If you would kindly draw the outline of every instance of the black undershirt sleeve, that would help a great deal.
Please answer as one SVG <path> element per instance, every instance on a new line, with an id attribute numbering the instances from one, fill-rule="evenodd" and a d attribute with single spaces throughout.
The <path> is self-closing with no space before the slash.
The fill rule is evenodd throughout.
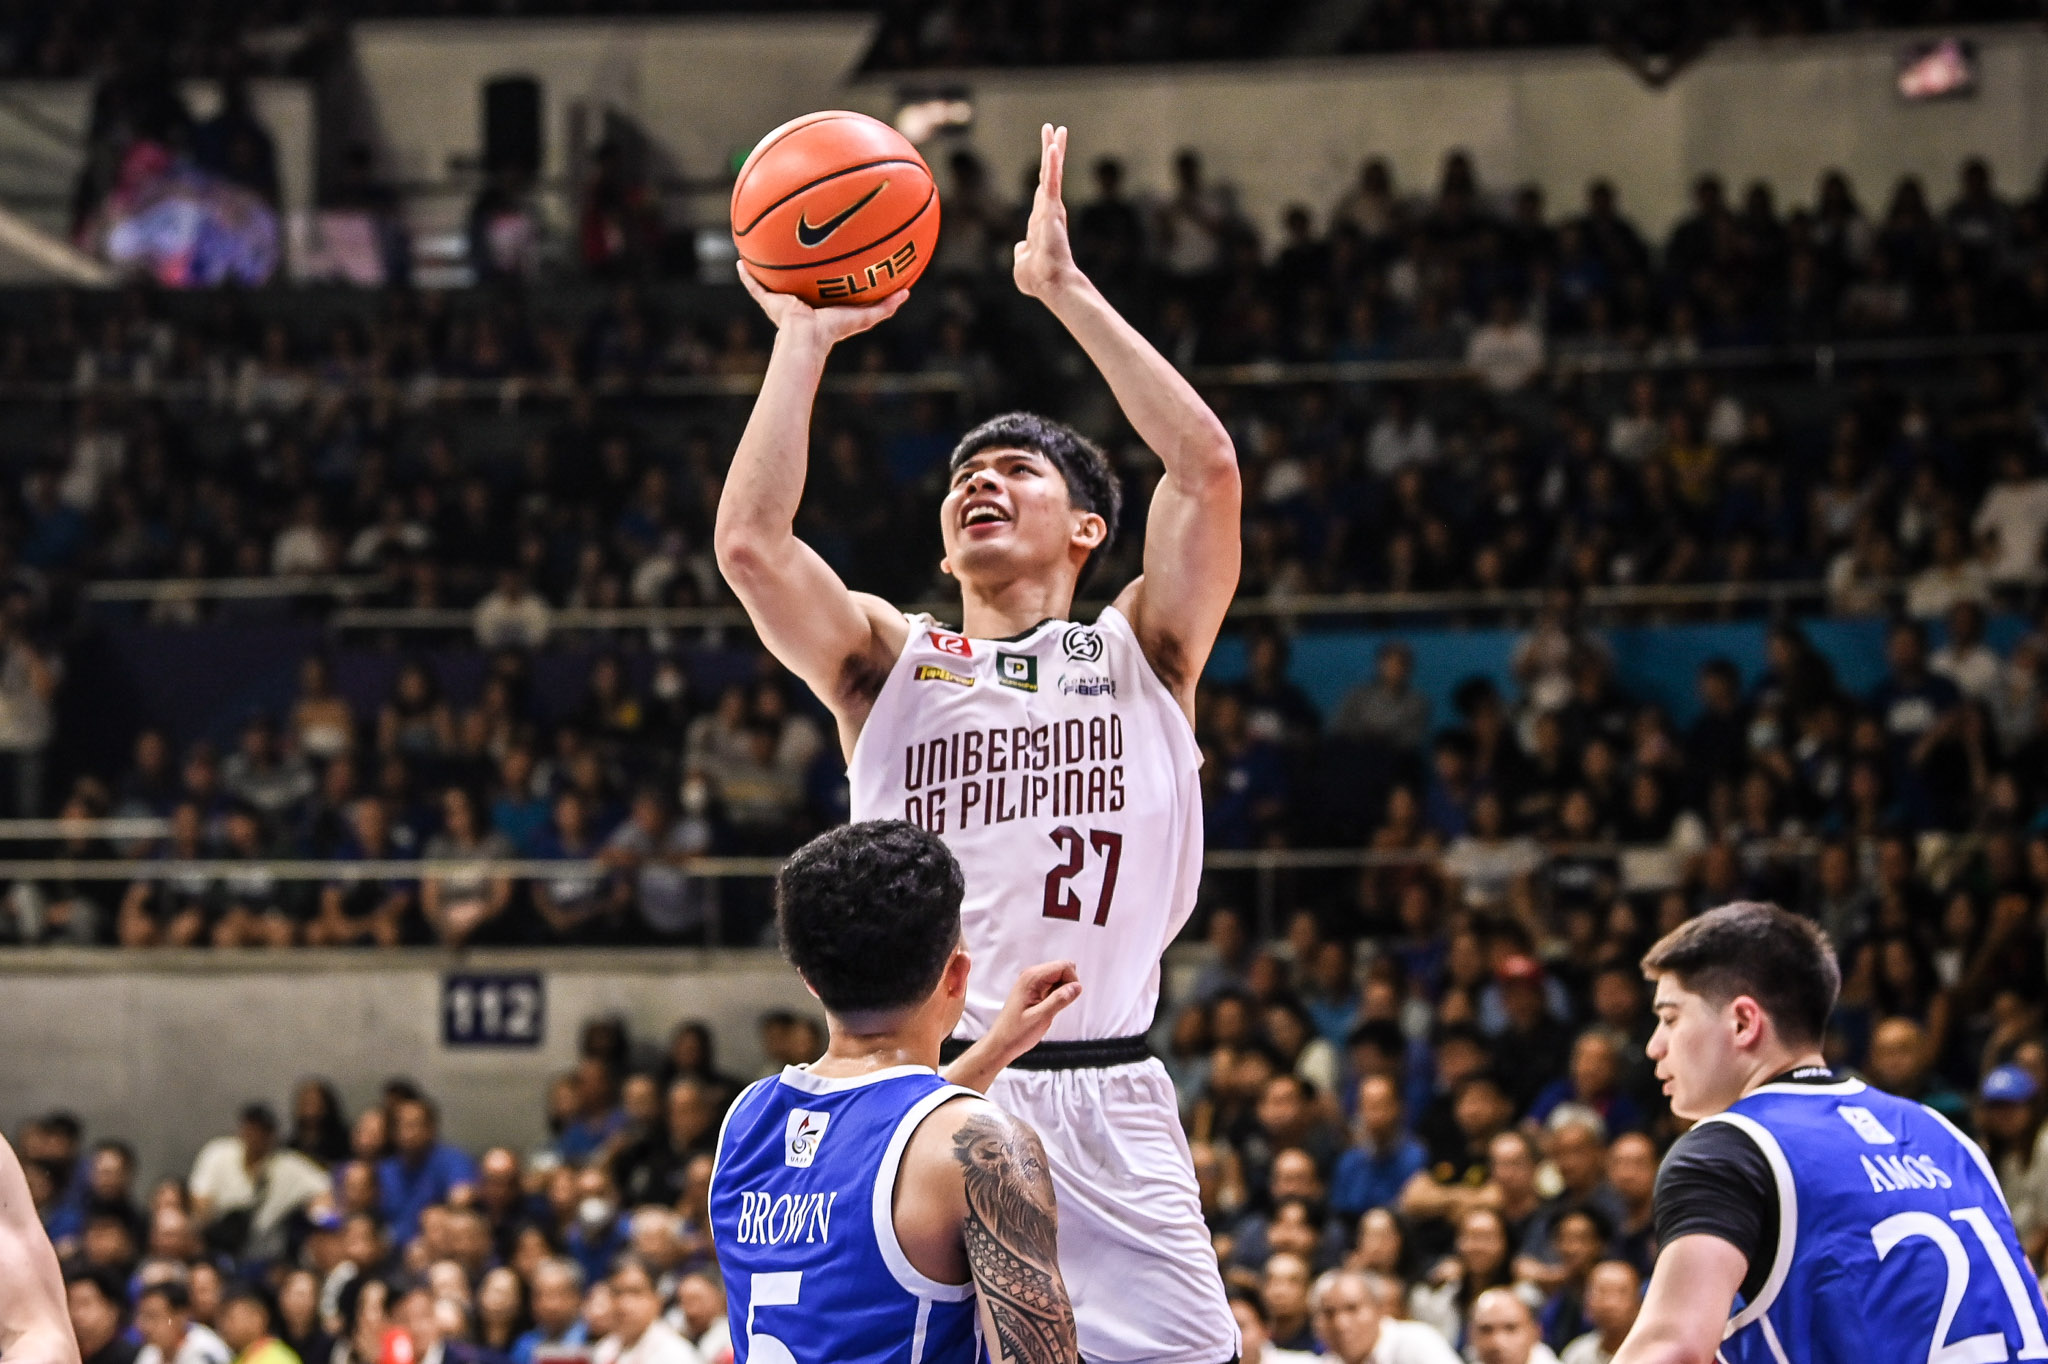
<path id="1" fill-rule="evenodd" d="M 1731 1123 L 1707 1122 L 1695 1127 L 1677 1139 L 1661 1163 L 1655 1186 L 1653 1212 L 1656 1241 L 1660 1248 L 1687 1234 L 1707 1234 L 1729 1242 L 1744 1254 L 1748 1267 L 1741 1289 L 1745 1301 L 1753 1300 L 1768 1277 L 1778 1244 L 1779 1201 L 1775 1179 L 1764 1153 L 1748 1135 Z"/>

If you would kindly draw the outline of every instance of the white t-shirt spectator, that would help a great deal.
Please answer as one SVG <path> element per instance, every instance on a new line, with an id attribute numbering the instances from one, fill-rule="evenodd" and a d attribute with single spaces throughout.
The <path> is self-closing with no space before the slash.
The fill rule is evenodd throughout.
<path id="1" fill-rule="evenodd" d="M 1385 1318 L 1382 1322 L 1375 1346 L 1368 1358 L 1370 1364 L 1461 1364 L 1457 1353 L 1437 1329 L 1423 1322 Z"/>
<path id="2" fill-rule="evenodd" d="M 1371 429 L 1367 445 L 1367 460 L 1373 472 L 1389 479 L 1409 464 L 1428 464 L 1437 456 L 1437 440 L 1431 423 L 1425 417 L 1415 416 L 1404 425 L 1388 414 L 1380 418 Z"/>
<path id="3" fill-rule="evenodd" d="M 702 1364 L 701 1356 L 674 1328 L 657 1318 L 632 1346 L 626 1347 L 617 1334 L 606 1336 L 595 1346 L 592 1364 Z"/>
<path id="4" fill-rule="evenodd" d="M 729 1325 L 722 1311 L 696 1340 L 691 1341 L 684 1327 L 680 1309 L 671 1307 L 662 1319 L 674 1329 L 695 1349 L 703 1364 L 728 1364 L 733 1355 Z"/>
<path id="5" fill-rule="evenodd" d="M 1526 320 L 1518 319 L 1507 323 L 1491 321 L 1473 331 L 1467 345 L 1466 364 L 1478 373 L 1483 383 L 1493 392 L 1504 393 L 1520 390 L 1541 370 L 1546 358 L 1544 338 L 1538 329 Z"/>
<path id="6" fill-rule="evenodd" d="M 22 639 L 0 642 L 0 752 L 34 752 L 47 746 L 52 736 L 53 716 L 50 696 L 61 673 L 58 662 Z"/>
<path id="7" fill-rule="evenodd" d="M 1533 839 L 1522 837 L 1487 839 L 1466 835 L 1455 839 L 1446 851 L 1441 864 L 1443 873 L 1461 884 L 1465 905 L 1475 909 L 1495 908 L 1505 902 L 1515 882 L 1539 869 L 1544 861 L 1542 847 Z"/>
<path id="8" fill-rule="evenodd" d="M 1568 1344 L 1560 1357 L 1560 1364 L 1610 1364 L 1614 1354 L 1603 1347 L 1600 1332 L 1593 1331 L 1574 1339 Z"/>
<path id="9" fill-rule="evenodd" d="M 535 648 L 545 642 L 551 626 L 551 613 L 547 604 L 537 593 L 527 590 L 516 595 L 495 589 L 478 603 L 474 616 L 474 628 L 479 644 L 486 648 L 515 647 Z"/>
<path id="10" fill-rule="evenodd" d="M 1960 651 L 1950 644 L 1934 652 L 1929 661 L 1930 670 L 1949 678 L 1970 699 L 1990 702 L 1999 689 L 2003 678 L 2004 664 L 1997 654 L 1980 642 Z"/>
<path id="11" fill-rule="evenodd" d="M 273 543 L 271 558 L 271 573 L 280 576 L 309 575 L 326 573 L 332 569 L 334 560 L 332 539 L 324 529 L 316 525 L 299 523 L 288 526 L 277 535 Z"/>
<path id="12" fill-rule="evenodd" d="M 2021 583 L 2039 581 L 2044 575 L 2042 540 L 2048 533 L 2048 478 L 2036 478 L 2018 482 L 2003 482 L 1991 487 L 1973 520 L 1973 530 L 1979 537 L 1995 533 L 1998 551 L 1990 567 L 1990 577 L 1998 583 Z"/>
<path id="13" fill-rule="evenodd" d="M 251 1230 L 260 1234 L 330 1189 L 330 1177 L 320 1166 L 296 1150 L 278 1149 L 267 1158 L 258 1174 L 263 1186 L 259 1197 L 257 1183 L 246 1167 L 245 1148 L 239 1135 L 215 1138 L 202 1147 L 191 1171 L 189 1186 L 193 1199 L 205 1201 L 209 1218 L 244 1209 L 252 1210 Z"/>
<path id="14" fill-rule="evenodd" d="M 1956 604 L 1967 601 L 1983 603 L 1988 597 L 1988 586 L 1982 564 L 1976 560 L 1966 560 L 1951 566 L 1933 564 L 1914 575 L 1909 583 L 1905 599 L 1905 610 L 1908 615 L 1923 620 L 1937 619 L 1947 614 Z"/>
<path id="15" fill-rule="evenodd" d="M 191 1323 L 174 1357 L 168 1364 L 229 1364 L 235 1353 L 218 1334 L 206 1326 L 195 1321 Z M 146 1344 L 136 1356 L 135 1364 L 166 1364 L 161 1351 L 154 1344 Z"/>

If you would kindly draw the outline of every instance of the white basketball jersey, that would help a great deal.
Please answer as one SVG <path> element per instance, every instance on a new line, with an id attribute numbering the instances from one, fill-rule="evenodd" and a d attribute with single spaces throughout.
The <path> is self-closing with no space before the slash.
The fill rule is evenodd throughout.
<path id="1" fill-rule="evenodd" d="M 858 738 L 849 768 L 853 819 L 901 818 L 941 835 L 959 860 L 965 876 L 963 940 L 974 961 L 960 1036 L 978 1038 L 991 1026 L 1020 970 L 1046 960 L 1072 959 L 1085 988 L 1080 1000 L 1056 1018 L 1048 1037 L 1059 1041 L 1140 1035 L 1150 1027 L 1158 997 L 1161 955 L 1194 909 L 1204 847 L 1198 747 L 1186 716 L 1150 667 L 1126 618 L 1112 607 L 1093 626 L 1051 619 L 1012 641 L 970 639 L 918 616 Z"/>

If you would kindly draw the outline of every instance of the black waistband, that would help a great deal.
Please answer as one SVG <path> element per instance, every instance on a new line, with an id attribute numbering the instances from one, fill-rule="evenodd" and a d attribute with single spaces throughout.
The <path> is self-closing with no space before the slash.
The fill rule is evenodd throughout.
<path id="1" fill-rule="evenodd" d="M 1151 1058 L 1150 1048 L 1144 1035 L 1077 1041 L 1044 1041 L 1010 1062 L 1010 1068 L 1031 1071 L 1052 1071 L 1106 1068 L 1139 1063 Z M 963 1039 L 949 1038 L 942 1044 L 941 1063 L 949 1063 L 965 1052 L 971 1043 Z"/>

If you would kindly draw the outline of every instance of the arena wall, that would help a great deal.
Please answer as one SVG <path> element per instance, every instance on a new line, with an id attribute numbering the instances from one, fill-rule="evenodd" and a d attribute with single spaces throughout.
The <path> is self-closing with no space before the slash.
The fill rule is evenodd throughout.
<path id="1" fill-rule="evenodd" d="M 90 1135 L 118 1134 L 134 1141 L 145 1176 L 183 1174 L 204 1140 L 231 1130 L 240 1106 L 261 1099 L 284 1111 L 296 1080 L 319 1075 L 335 1081 L 350 1112 L 374 1101 L 384 1078 L 409 1075 L 440 1102 L 447 1139 L 473 1150 L 497 1141 L 534 1148 L 546 1140 L 543 1104 L 547 1079 L 573 1063 L 579 1025 L 590 1016 L 622 1012 L 636 1038 L 659 1047 L 678 1020 L 703 1019 L 714 1031 L 723 1068 L 747 1076 L 762 1069 L 756 1024 L 761 1012 L 781 1006 L 823 1016 L 791 970 L 772 952 L 587 951 L 574 953 L 474 952 L 459 958 L 438 952 L 341 953 L 307 950 L 279 956 L 216 952 L 119 953 L 40 951 L 0 956 L 0 1129 L 16 1133 L 25 1119 L 60 1107 L 78 1113 Z M 444 982 L 451 972 L 541 975 L 546 1009 L 538 1046 L 443 1045 Z"/>

